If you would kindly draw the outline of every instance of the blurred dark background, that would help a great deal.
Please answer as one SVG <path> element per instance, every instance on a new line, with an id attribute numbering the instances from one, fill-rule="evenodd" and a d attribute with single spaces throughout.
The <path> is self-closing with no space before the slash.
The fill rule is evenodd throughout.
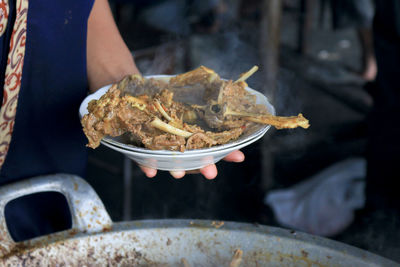
<path id="1" fill-rule="evenodd" d="M 143 74 L 172 74 L 181 73 L 203 65 L 213 69 L 224 78 L 233 79 L 256 64 L 261 69 L 248 80 L 249 86 L 266 94 L 280 115 L 296 115 L 301 112 L 310 120 L 311 125 L 309 129 L 278 130 L 272 129 L 260 140 L 243 149 L 247 159 L 241 164 L 221 162 L 217 164 L 219 174 L 215 180 L 206 180 L 199 174 L 186 175 L 183 179 L 176 180 L 166 172 L 159 171 L 155 178 L 146 178 L 139 168 L 120 154 L 102 146 L 90 152 L 87 179 L 100 196 L 114 221 L 167 218 L 187 218 L 237 221 L 279 226 L 270 207 L 265 204 L 264 198 L 271 190 L 287 188 L 316 174 L 335 163 L 353 157 L 365 158 L 367 135 L 366 118 L 374 102 L 367 88 L 373 78 L 365 76 L 366 48 L 357 26 L 351 23 L 341 27 L 337 26 L 334 9 L 327 1 L 305 0 L 270 1 L 212 0 L 207 1 L 161 0 L 146 1 L 112 0 L 111 4 L 117 24 L 124 39 L 133 53 L 136 63 Z M 346 231 L 332 238 L 396 260 L 400 260 L 400 245 L 384 238 L 383 231 L 400 231 L 392 227 L 391 220 L 371 218 L 369 229 L 358 227 L 355 219 L 350 232 Z"/>

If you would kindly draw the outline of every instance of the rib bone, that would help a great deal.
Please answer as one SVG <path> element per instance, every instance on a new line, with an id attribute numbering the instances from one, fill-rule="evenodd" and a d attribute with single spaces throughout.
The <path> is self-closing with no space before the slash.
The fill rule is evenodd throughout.
<path id="1" fill-rule="evenodd" d="M 278 129 L 287 128 L 295 128 L 300 126 L 306 130 L 309 126 L 309 122 L 301 113 L 297 116 L 283 117 L 279 116 L 275 116 L 271 114 L 257 114 L 245 112 L 239 112 L 231 110 L 227 107 L 224 113 L 224 116 L 229 115 L 236 116 L 240 116 L 244 119 L 250 121 L 262 124 L 270 124 Z"/>
<path id="2" fill-rule="evenodd" d="M 240 77 L 234 82 L 236 83 L 240 82 L 244 82 L 246 80 L 258 70 L 258 66 L 253 66 L 250 70 L 240 75 Z"/>
<path id="3" fill-rule="evenodd" d="M 133 107 L 135 107 L 141 110 L 143 110 L 147 107 L 146 102 L 140 99 L 130 95 L 125 95 L 123 98 L 127 100 L 132 106 Z"/>
<path id="4" fill-rule="evenodd" d="M 164 122 L 158 118 L 156 117 L 154 117 L 150 123 L 152 126 L 160 130 L 173 134 L 187 138 L 191 136 L 193 133 L 188 132 L 175 127 L 171 125 Z"/>
<path id="5" fill-rule="evenodd" d="M 156 99 L 154 99 L 154 104 L 158 111 L 169 121 L 173 121 L 173 119 L 166 113 L 164 109 L 161 105 L 159 101 Z"/>
<path id="6" fill-rule="evenodd" d="M 256 117 L 244 117 L 243 119 L 254 122 L 262 124 L 269 124 L 273 126 L 278 129 L 287 128 L 292 128 L 301 127 L 305 129 L 309 128 L 309 121 L 300 113 L 296 116 L 284 117 L 278 116 L 274 116 L 270 114 L 260 116 Z"/>

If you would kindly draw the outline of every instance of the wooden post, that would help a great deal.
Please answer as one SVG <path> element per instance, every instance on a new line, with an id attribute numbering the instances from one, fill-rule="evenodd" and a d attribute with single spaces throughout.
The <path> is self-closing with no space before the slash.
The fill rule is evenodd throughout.
<path id="1" fill-rule="evenodd" d="M 302 54 L 307 54 L 309 50 L 309 42 L 310 32 L 312 27 L 313 15 L 313 9 L 311 8 L 315 7 L 315 0 L 301 0 L 300 13 L 299 23 L 298 34 L 298 51 Z"/>
<path id="2" fill-rule="evenodd" d="M 273 101 L 277 83 L 276 84 L 279 67 L 279 55 L 280 33 L 282 6 L 282 0 L 263 0 L 262 5 L 262 16 L 260 28 L 260 53 L 262 58 L 262 62 L 265 82 L 264 83 L 264 92 L 272 102 Z"/>
<path id="3" fill-rule="evenodd" d="M 262 60 L 262 69 L 264 80 L 263 92 L 268 98 L 273 105 L 277 86 L 277 81 L 279 69 L 279 56 L 280 36 L 280 32 L 282 9 L 282 0 L 263 0 L 262 5 L 262 16 L 260 28 L 260 53 Z M 273 183 L 274 171 L 274 157 L 269 145 L 268 144 L 271 135 L 267 134 L 263 139 L 261 146 L 262 150 L 262 182 L 261 186 L 263 191 L 267 191 Z"/>

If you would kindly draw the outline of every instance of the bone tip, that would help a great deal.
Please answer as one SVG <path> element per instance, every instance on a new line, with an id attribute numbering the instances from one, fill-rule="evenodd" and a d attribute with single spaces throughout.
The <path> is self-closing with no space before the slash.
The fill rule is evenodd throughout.
<path id="1" fill-rule="evenodd" d="M 299 126 L 305 129 L 309 128 L 310 127 L 309 120 L 304 117 L 302 113 L 299 113 L 298 117 L 299 119 Z"/>

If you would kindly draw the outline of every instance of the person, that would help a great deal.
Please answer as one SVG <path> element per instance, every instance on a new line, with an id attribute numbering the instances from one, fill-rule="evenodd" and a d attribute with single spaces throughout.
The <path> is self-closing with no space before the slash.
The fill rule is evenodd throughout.
<path id="1" fill-rule="evenodd" d="M 1 96 L 3 100 L 0 112 L 0 186 L 16 181 L 40 175 L 56 173 L 67 173 L 85 177 L 87 158 L 86 140 L 78 116 L 78 108 L 87 93 L 87 89 L 93 92 L 105 85 L 117 82 L 127 75 L 139 72 L 131 53 L 120 35 L 107 0 L 62 0 L 56 1 L 34 0 L 10 0 L 0 2 L 1 13 L 0 20 L 0 84 L 4 89 Z M 13 222 L 12 227 L 18 229 L 17 223 L 22 223 L 27 228 L 32 224 L 44 225 L 43 220 L 31 206 L 35 201 L 31 200 L 9 209 L 8 217 Z M 213 179 L 217 174 L 216 165 L 211 165 L 199 170 L 207 179 Z M 54 217 L 58 217 L 59 201 L 40 201 L 50 205 L 48 213 L 54 213 Z M 243 152 L 235 151 L 225 159 L 229 161 L 239 162 L 244 160 Z M 158 170 L 141 167 L 147 177 L 154 177 Z M 172 177 L 181 178 L 186 172 L 172 172 Z M 40 229 L 34 229 L 35 236 L 49 233 Z M 16 238 L 21 240 L 32 236 L 32 232 Z"/>
<path id="2" fill-rule="evenodd" d="M 378 70 L 376 80 L 372 85 L 374 104 L 370 113 L 367 118 L 368 129 L 367 134 L 367 151 L 366 155 L 367 163 L 366 186 L 366 200 L 365 207 L 356 214 L 355 222 L 346 230 L 336 238 L 356 246 L 377 252 L 383 256 L 399 261 L 398 241 L 400 237 L 400 222 L 399 218 L 400 212 L 399 176 L 400 148 L 400 128 L 396 124 L 400 115 L 400 86 L 399 82 L 400 72 L 398 65 L 400 61 L 400 2 L 396 0 L 378 0 L 374 3 L 376 8 L 373 26 L 374 44 Z"/>
<path id="3" fill-rule="evenodd" d="M 377 0 L 373 31 L 374 31 L 374 43 L 378 69 L 374 93 L 374 106 L 368 118 L 368 123 L 367 176 L 367 204 L 372 209 L 380 209 L 391 208 L 399 211 L 400 197 L 398 191 L 399 185 L 399 178 L 398 163 L 400 160 L 400 129 L 396 124 L 400 115 L 400 86 L 399 82 L 400 72 L 399 64 L 400 60 L 400 2 L 396 0 Z"/>
<path id="4" fill-rule="evenodd" d="M 113 83 L 120 80 L 127 74 L 137 73 L 138 71 L 130 52 L 120 35 L 113 19 L 111 11 L 107 3 L 100 3 L 94 5 L 93 10 L 88 22 L 90 31 L 88 31 L 88 73 L 90 90 L 93 91 L 105 85 Z M 209 165 L 198 171 L 207 179 L 214 179 L 217 175 L 217 169 L 215 165 Z M 234 151 L 224 159 L 232 162 L 242 162 L 244 159 L 244 154 L 239 151 Z M 147 177 L 155 177 L 157 170 L 148 168 L 142 166 L 141 168 Z M 175 178 L 181 178 L 185 175 L 185 171 L 175 171 L 170 174 Z M 110 54 L 104 56 L 104 51 L 109 51 Z M 115 40 L 110 40 L 109 36 L 115 36 Z M 100 1 L 107 2 L 104 0 L 95 0 Z"/>
<path id="5" fill-rule="evenodd" d="M 366 81 L 372 81 L 376 78 L 377 68 L 374 50 L 372 28 L 372 24 L 374 12 L 373 0 L 332 0 L 330 1 L 332 12 L 332 18 L 333 28 L 336 30 L 352 27 L 356 29 L 359 41 L 360 41 L 362 56 L 362 67 L 359 75 Z"/>

